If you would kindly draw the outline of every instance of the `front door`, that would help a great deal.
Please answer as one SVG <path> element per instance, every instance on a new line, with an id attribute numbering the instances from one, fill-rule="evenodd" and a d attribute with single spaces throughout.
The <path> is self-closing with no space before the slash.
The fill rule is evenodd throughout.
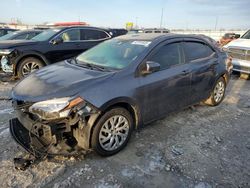
<path id="1" fill-rule="evenodd" d="M 172 112 L 188 105 L 188 99 L 190 95 L 190 75 L 187 64 L 184 64 L 182 46 L 181 42 L 176 42 L 172 43 L 163 45 L 157 49 L 146 61 L 153 61 L 159 63 L 161 67 L 159 71 L 152 73 L 148 75 L 139 77 L 140 86 L 138 89 L 138 94 L 143 97 L 140 98 L 142 106 L 141 109 L 142 109 L 143 119 L 145 123 L 158 118 L 170 112 Z"/>

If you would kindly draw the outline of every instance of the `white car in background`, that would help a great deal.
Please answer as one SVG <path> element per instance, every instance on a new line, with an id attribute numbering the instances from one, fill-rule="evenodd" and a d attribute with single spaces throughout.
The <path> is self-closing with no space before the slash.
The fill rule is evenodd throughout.
<path id="1" fill-rule="evenodd" d="M 224 46 L 224 48 L 232 58 L 233 70 L 233 71 L 240 72 L 241 78 L 248 79 L 250 78 L 250 30 L 249 30 L 240 38 L 231 42 Z"/>

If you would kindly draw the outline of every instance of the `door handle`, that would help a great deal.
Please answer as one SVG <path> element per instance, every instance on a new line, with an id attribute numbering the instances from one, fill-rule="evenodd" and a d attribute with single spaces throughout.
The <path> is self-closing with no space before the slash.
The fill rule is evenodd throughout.
<path id="1" fill-rule="evenodd" d="M 184 75 L 186 75 L 190 73 L 190 71 L 188 70 L 183 70 L 181 74 Z"/>
<path id="2" fill-rule="evenodd" d="M 80 47 L 80 44 L 75 44 L 75 46 Z"/>

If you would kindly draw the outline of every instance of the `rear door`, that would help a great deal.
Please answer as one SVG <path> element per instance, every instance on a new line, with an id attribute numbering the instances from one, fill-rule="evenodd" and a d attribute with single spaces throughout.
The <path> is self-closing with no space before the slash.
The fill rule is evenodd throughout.
<path id="1" fill-rule="evenodd" d="M 188 99 L 190 96 L 190 76 L 188 68 L 188 65 L 184 63 L 182 45 L 180 41 L 164 44 L 157 48 L 149 58 L 147 58 L 147 61 L 153 61 L 158 63 L 162 66 L 159 71 L 150 74 L 139 78 L 140 86 L 138 90 L 139 97 L 138 97 L 140 101 L 143 117 L 145 123 L 158 118 L 168 113 L 184 107 L 188 105 Z"/>
<path id="2" fill-rule="evenodd" d="M 190 104 L 195 104 L 208 97 L 216 77 L 216 75 L 215 77 L 216 72 L 215 68 L 218 63 L 218 57 L 215 51 L 207 44 L 202 41 L 198 40 L 195 40 L 185 39 L 184 46 L 184 50 L 187 64 L 189 65 L 189 69 L 191 72 L 191 91 Z"/>
<path id="3" fill-rule="evenodd" d="M 85 29 L 81 29 L 81 42 L 78 43 L 79 47 L 80 47 L 82 52 L 83 52 L 104 41 L 110 38 L 111 38 L 108 33 L 103 30 L 88 28 L 83 28 Z"/>

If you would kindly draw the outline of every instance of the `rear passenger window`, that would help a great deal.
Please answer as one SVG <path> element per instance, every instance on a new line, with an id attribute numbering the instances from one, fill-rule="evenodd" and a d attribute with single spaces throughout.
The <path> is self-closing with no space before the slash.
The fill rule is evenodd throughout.
<path id="1" fill-rule="evenodd" d="M 109 37 L 106 33 L 106 32 L 98 30 L 88 29 L 82 29 L 81 32 L 81 39 L 84 40 L 97 40 L 104 39 Z"/>
<path id="2" fill-rule="evenodd" d="M 159 51 L 150 58 L 150 61 L 153 61 L 159 63 L 161 66 L 161 70 L 168 68 L 175 65 L 181 64 L 181 54 L 180 43 L 171 43 L 173 44 L 168 44 L 160 48 Z"/>
<path id="3" fill-rule="evenodd" d="M 185 42 L 185 44 L 184 46 L 186 55 L 189 61 L 193 61 L 199 59 L 206 58 L 212 55 L 214 52 L 210 47 L 205 44 L 197 42 Z"/>

